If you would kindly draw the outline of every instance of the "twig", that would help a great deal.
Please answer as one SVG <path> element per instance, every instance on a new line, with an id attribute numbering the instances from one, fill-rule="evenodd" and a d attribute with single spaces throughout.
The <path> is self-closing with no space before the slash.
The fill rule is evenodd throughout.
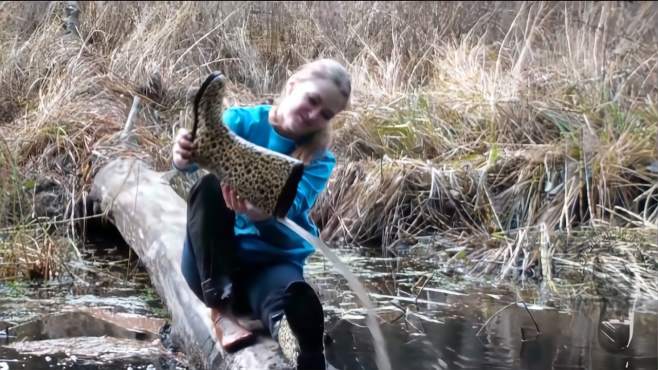
<path id="1" fill-rule="evenodd" d="M 423 284 L 420 289 L 420 290 L 416 296 L 416 298 L 414 304 L 417 305 L 419 296 L 421 295 L 425 287 L 428 283 L 430 281 L 431 281 L 435 273 L 435 270 L 433 270 L 430 276 Z"/>
<path id="2" fill-rule="evenodd" d="M 48 219 L 44 224 L 51 225 L 63 224 L 64 223 L 80 221 L 88 220 L 103 217 L 108 215 L 105 214 L 98 214 L 94 215 L 75 218 L 68 220 L 58 220 L 52 221 Z M 15 232 L 26 230 L 36 229 L 42 225 L 42 223 L 39 223 L 27 228 L 27 225 L 19 225 L 10 227 L 0 228 L 0 233 Z M 40 221 L 37 218 L 36 221 Z"/>
<path id="3" fill-rule="evenodd" d="M 134 118 L 139 109 L 140 97 L 136 95 L 134 96 L 132 106 L 125 124 L 120 137 L 121 142 L 127 142 L 131 138 L 132 134 L 132 130 L 134 123 Z"/>
<path id="4" fill-rule="evenodd" d="M 173 72 L 174 67 L 182 60 L 184 56 L 188 53 L 203 40 L 213 33 L 216 30 L 225 24 L 232 15 L 236 13 L 240 9 L 238 8 L 226 16 L 222 21 L 196 41 L 182 53 L 172 65 L 170 68 Z"/>
<path id="5" fill-rule="evenodd" d="M 488 325 L 490 321 L 503 311 L 512 306 L 513 306 L 517 304 L 517 302 L 512 302 L 500 309 L 491 316 L 483 325 L 478 331 L 475 335 L 477 337 L 484 328 Z"/>
<path id="6" fill-rule="evenodd" d="M 631 344 L 633 337 L 635 318 L 636 307 L 638 299 L 637 294 L 634 298 L 634 300 L 633 305 L 629 314 L 629 336 L 628 341 L 626 345 L 626 348 L 630 348 L 630 344 Z M 639 290 L 639 286 L 637 289 Z"/>
<path id="7" fill-rule="evenodd" d="M 524 308 L 530 317 L 534 324 L 537 331 L 537 336 L 541 335 L 541 331 L 536 321 L 530 311 L 527 307 L 526 303 L 522 300 L 521 301 L 522 305 L 523 303 Z"/>
<path id="8" fill-rule="evenodd" d="M 421 299 L 415 298 L 410 298 L 398 296 L 386 295 L 375 293 L 369 293 L 369 295 L 375 298 L 386 299 L 391 299 L 408 302 L 413 302 L 416 304 L 417 302 L 435 305 L 442 306 L 450 306 L 450 304 L 439 302 Z"/>

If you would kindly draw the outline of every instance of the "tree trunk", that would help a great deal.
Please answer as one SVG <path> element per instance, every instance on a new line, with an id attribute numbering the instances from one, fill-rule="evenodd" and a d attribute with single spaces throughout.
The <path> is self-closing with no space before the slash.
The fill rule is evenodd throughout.
<path id="1" fill-rule="evenodd" d="M 151 282 L 167 307 L 172 317 L 172 338 L 181 351 L 186 354 L 193 368 L 214 369 L 291 369 L 286 363 L 276 343 L 270 337 L 260 336 L 257 343 L 232 354 L 227 354 L 217 343 L 212 330 L 209 310 L 191 291 L 181 273 L 180 264 L 186 221 L 186 202 L 174 190 L 164 178 L 165 173 L 153 171 L 141 160 L 129 158 L 118 158 L 109 162 L 99 170 L 93 181 L 90 197 L 111 220 L 145 266 L 151 278 Z"/>

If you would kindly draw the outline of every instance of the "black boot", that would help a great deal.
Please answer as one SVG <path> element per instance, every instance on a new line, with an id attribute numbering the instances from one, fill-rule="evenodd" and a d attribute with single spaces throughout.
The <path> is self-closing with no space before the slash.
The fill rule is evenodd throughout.
<path id="1" fill-rule="evenodd" d="M 326 362 L 324 354 L 321 350 L 320 352 L 302 352 L 297 358 L 297 370 L 326 370 Z"/>
<path id="2" fill-rule="evenodd" d="M 232 294 L 232 286 L 230 277 L 236 269 L 236 254 L 237 246 L 234 234 L 234 223 L 235 213 L 227 207 L 222 195 L 220 181 L 213 175 L 205 175 L 190 189 L 187 212 L 187 237 L 194 254 L 201 281 L 201 289 L 204 302 L 209 308 L 217 308 L 223 305 Z"/>
<path id="3" fill-rule="evenodd" d="M 296 370 L 326 370 L 326 363 L 323 351 L 324 316 L 322 306 L 314 290 L 306 282 L 294 282 L 285 290 L 286 298 L 284 306 L 284 314 L 276 326 L 274 336 L 278 342 L 284 355 L 292 363 L 297 365 Z"/>

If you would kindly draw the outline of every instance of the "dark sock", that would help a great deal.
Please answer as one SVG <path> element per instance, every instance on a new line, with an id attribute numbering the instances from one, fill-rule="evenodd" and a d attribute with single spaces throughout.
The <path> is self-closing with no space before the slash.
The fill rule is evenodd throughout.
<path id="1" fill-rule="evenodd" d="M 213 279 L 209 279 L 201 283 L 203 297 L 207 306 L 213 308 L 219 308 L 226 304 L 226 301 L 231 298 L 232 289 L 232 285 L 229 278 L 223 276 Z"/>

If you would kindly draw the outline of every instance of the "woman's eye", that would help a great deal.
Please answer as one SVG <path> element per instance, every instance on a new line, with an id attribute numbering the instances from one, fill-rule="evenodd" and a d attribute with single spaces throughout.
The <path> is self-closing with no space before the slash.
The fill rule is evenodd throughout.
<path id="1" fill-rule="evenodd" d="M 309 95 L 308 100 L 310 104 L 315 106 L 316 105 L 320 102 L 319 101 L 316 97 L 312 96 L 310 96 Z"/>
<path id="2" fill-rule="evenodd" d="M 323 110 L 321 113 L 322 117 L 327 120 L 329 120 L 333 117 L 333 113 L 329 111 Z"/>

